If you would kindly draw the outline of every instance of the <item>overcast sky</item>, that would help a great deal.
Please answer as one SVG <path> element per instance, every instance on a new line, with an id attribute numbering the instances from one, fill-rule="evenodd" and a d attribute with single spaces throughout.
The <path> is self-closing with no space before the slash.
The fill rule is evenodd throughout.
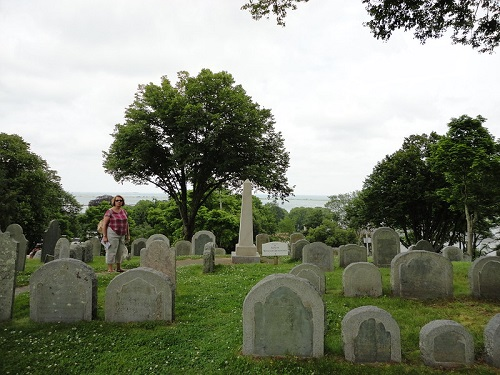
<path id="1" fill-rule="evenodd" d="M 409 34 L 398 31 L 388 43 L 377 41 L 361 23 L 369 19 L 360 0 L 312 0 L 289 13 L 285 28 L 276 25 L 274 19 L 254 21 L 248 12 L 239 9 L 245 0 L 98 0 L 0 0 L 0 132 L 19 135 L 31 145 L 31 151 L 41 156 L 60 177 L 64 190 L 71 192 L 159 192 L 155 187 L 116 183 L 102 168 L 102 152 L 109 149 L 115 124 L 124 122 L 124 109 L 132 103 L 138 84 L 158 83 L 164 74 L 175 84 L 178 71 L 187 71 L 194 76 L 203 68 L 229 72 L 256 102 L 272 111 L 291 158 L 288 179 L 298 195 L 334 195 L 359 190 L 377 162 L 400 148 L 405 137 L 434 131 L 445 135 L 450 119 L 464 114 L 488 118 L 485 125 L 495 137 L 500 137 L 500 59 L 498 54 L 480 54 L 465 46 L 453 45 L 448 37 L 422 45 Z"/>

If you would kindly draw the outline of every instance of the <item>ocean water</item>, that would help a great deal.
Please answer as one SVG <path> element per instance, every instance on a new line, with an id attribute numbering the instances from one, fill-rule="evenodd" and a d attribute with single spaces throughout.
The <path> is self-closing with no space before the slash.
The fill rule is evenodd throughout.
<path id="1" fill-rule="evenodd" d="M 288 198 L 288 201 L 283 202 L 279 201 L 277 202 L 280 207 L 288 211 L 296 207 L 306 207 L 310 208 L 319 207 L 323 207 L 329 200 L 327 196 L 313 195 L 297 195 Z M 141 200 L 166 200 L 168 195 L 161 193 L 133 193 L 123 193 L 121 194 L 124 198 L 126 205 L 134 205 Z M 109 193 L 95 192 L 71 192 L 79 203 L 83 206 L 83 212 L 87 207 L 89 202 L 99 196 L 106 195 Z M 264 204 L 270 202 L 265 195 L 256 194 Z"/>

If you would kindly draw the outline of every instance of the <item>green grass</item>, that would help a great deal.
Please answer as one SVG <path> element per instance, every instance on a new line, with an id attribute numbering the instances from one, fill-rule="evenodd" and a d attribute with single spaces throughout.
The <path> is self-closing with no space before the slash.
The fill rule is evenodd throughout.
<path id="1" fill-rule="evenodd" d="M 327 292 L 324 297 L 326 314 L 325 356 L 318 359 L 302 359 L 294 357 L 276 358 L 254 358 L 241 355 L 242 339 L 242 307 L 244 298 L 252 287 L 265 276 L 275 273 L 286 273 L 297 264 L 281 257 L 280 264 L 217 265 L 213 274 L 203 274 L 201 265 L 178 266 L 175 315 L 174 323 L 152 322 L 118 324 L 104 322 L 104 298 L 105 288 L 116 274 L 107 275 L 103 257 L 98 257 L 90 264 L 98 274 L 98 315 L 96 321 L 65 324 L 33 323 L 29 318 L 29 292 L 22 293 L 16 297 L 12 321 L 0 323 L 0 374 L 245 374 L 441 374 L 495 374 L 500 372 L 483 361 L 483 333 L 485 325 L 500 309 L 500 303 L 493 301 L 479 301 L 470 297 L 467 275 L 470 263 L 454 262 L 454 298 L 450 300 L 417 301 L 390 297 L 390 269 L 381 269 L 384 287 L 384 296 L 379 298 L 346 298 L 342 296 L 342 269 L 336 267 L 335 271 L 327 274 Z M 354 308 L 365 305 L 375 305 L 389 312 L 400 325 L 403 362 L 399 364 L 356 365 L 344 360 L 341 339 L 341 321 L 347 312 Z M 435 319 L 452 319 L 465 326 L 474 337 L 476 362 L 473 366 L 449 371 L 429 368 L 422 364 L 418 345 L 420 328 Z M 40 265 L 38 261 L 28 260 L 25 271 L 18 275 L 18 285 L 27 285 L 30 276 Z M 129 269 L 139 266 L 139 259 L 124 262 L 124 268 Z"/>

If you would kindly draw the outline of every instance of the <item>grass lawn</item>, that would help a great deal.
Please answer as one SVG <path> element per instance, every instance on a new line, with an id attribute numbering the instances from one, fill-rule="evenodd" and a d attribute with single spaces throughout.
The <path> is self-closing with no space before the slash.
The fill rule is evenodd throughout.
<path id="1" fill-rule="evenodd" d="M 459 374 L 499 374 L 500 370 L 487 365 L 483 360 L 483 332 L 486 324 L 500 309 L 500 301 L 479 301 L 470 297 L 467 273 L 471 263 L 454 261 L 454 299 L 448 300 L 416 301 L 390 297 L 390 269 L 381 269 L 385 295 L 378 298 L 345 298 L 342 294 L 342 271 L 337 264 L 334 272 L 327 273 L 327 291 L 324 297 L 326 311 L 325 356 L 318 359 L 303 359 L 294 357 L 276 358 L 254 358 L 241 355 L 242 339 L 242 312 L 243 300 L 251 288 L 265 276 L 275 273 L 288 273 L 297 263 L 281 257 L 279 265 L 265 264 L 217 265 L 213 274 L 203 274 L 201 265 L 180 266 L 177 270 L 176 309 L 174 323 L 152 322 L 119 324 L 104 322 L 104 300 L 105 288 L 116 274 L 105 274 L 104 257 L 96 257 L 90 265 L 98 274 L 98 320 L 70 324 L 34 323 L 29 320 L 29 292 L 20 293 L 15 299 L 14 316 L 11 321 L 0 323 L 0 374 L 252 374 Z M 373 305 L 388 311 L 400 326 L 403 361 L 399 364 L 356 365 L 344 360 L 341 339 L 341 321 L 347 312 L 354 308 L 365 305 Z M 444 371 L 423 366 L 419 351 L 419 332 L 424 325 L 435 319 L 450 319 L 464 325 L 474 337 L 476 362 L 472 367 Z M 38 261 L 28 259 L 25 271 L 18 275 L 18 286 L 27 285 L 31 274 L 41 265 Z M 126 270 L 140 265 L 138 257 L 122 264 Z"/>

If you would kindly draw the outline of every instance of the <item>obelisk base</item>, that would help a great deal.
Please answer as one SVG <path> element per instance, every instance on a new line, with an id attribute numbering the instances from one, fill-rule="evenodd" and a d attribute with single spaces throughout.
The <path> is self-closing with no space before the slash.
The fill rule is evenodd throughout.
<path id="1" fill-rule="evenodd" d="M 257 251 L 257 247 L 254 245 L 244 246 L 237 244 L 236 247 L 236 251 L 231 253 L 232 264 L 253 263 L 260 263 L 260 255 Z"/>

